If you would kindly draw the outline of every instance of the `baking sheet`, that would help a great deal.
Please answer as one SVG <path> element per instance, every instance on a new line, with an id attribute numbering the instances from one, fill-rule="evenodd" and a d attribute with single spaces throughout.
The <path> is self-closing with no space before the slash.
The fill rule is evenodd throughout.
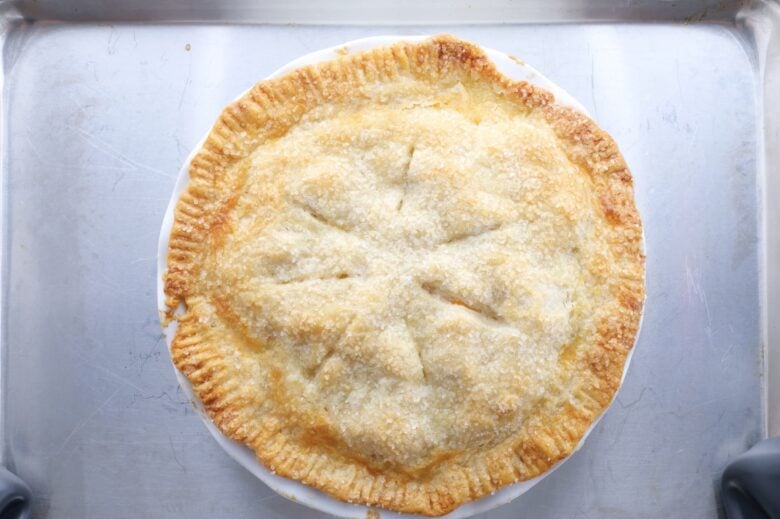
<path id="1" fill-rule="evenodd" d="M 4 47 L 3 146 L 3 341 L 4 395 L 3 461 L 34 487 L 35 517 L 320 517 L 317 513 L 277 496 L 222 452 L 202 425 L 176 383 L 158 323 L 155 302 L 157 232 L 180 164 L 230 98 L 288 61 L 311 50 L 377 34 L 426 34 L 445 30 L 522 58 L 573 94 L 618 141 L 634 173 L 647 239 L 648 310 L 628 378 L 613 405 L 581 451 L 532 491 L 484 517 L 713 517 L 718 512 L 715 484 L 724 464 L 765 434 L 762 368 L 764 325 L 762 193 L 762 60 L 746 28 L 718 23 L 543 25 L 329 26 L 34 23 L 9 20 Z"/>

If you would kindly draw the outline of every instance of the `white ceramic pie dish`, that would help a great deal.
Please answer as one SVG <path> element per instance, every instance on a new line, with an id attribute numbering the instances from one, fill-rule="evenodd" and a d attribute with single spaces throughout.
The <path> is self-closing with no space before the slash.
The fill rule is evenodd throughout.
<path id="1" fill-rule="evenodd" d="M 281 477 L 264 467 L 249 448 L 228 438 L 222 434 L 208 416 L 186 377 L 174 368 L 179 383 L 215 439 L 231 457 L 280 495 L 318 510 L 339 517 L 351 518 L 378 517 L 386 519 L 420 517 L 407 514 L 401 514 L 340 501 L 297 481 Z M 492 49 L 481 47 L 502 73 L 515 80 L 523 80 L 549 91 L 555 95 L 557 101 L 587 114 L 583 106 L 567 93 L 530 66 L 507 54 Z M 160 312 L 165 312 L 165 303 L 163 275 L 167 268 L 167 251 L 176 203 L 188 184 L 190 162 L 203 143 L 203 139 L 192 151 L 181 168 L 165 214 L 158 243 L 157 280 L 157 304 Z M 380 36 L 356 40 L 305 55 L 287 64 L 268 76 L 273 79 L 299 67 L 336 58 L 347 52 L 351 53 L 363 51 L 401 41 L 419 41 L 430 36 Z M 460 519 L 488 511 L 511 501 L 526 492 L 566 461 L 567 457 L 542 475 L 533 479 L 504 487 L 493 494 L 463 505 L 443 517 L 450 519 Z M 176 322 L 164 327 L 164 334 L 169 349 L 176 330 Z M 583 436 L 577 448 L 581 447 L 600 419 L 600 416 Z M 624 381 L 633 353 L 633 347 L 626 360 L 623 375 Z"/>

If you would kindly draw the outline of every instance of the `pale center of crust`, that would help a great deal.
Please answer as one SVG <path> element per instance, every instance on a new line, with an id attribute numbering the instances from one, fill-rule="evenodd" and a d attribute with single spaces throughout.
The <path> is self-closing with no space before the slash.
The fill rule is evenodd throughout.
<path id="1" fill-rule="evenodd" d="M 594 335 L 593 311 L 610 296 L 588 271 L 598 252 L 606 250 L 589 181 L 566 157 L 549 127 L 480 85 L 455 85 L 444 93 L 410 81 L 404 96 L 351 108 L 327 105 L 314 110 L 282 137 L 262 145 L 233 171 L 241 193 L 229 215 L 233 226 L 205 270 L 216 298 L 228 303 L 237 335 L 245 337 L 240 369 L 288 415 L 293 427 L 309 430 L 367 460 L 402 467 L 421 467 L 440 455 L 496 444 L 517 430 L 534 408 L 551 399 L 568 400 L 567 353 L 578 341 Z"/>

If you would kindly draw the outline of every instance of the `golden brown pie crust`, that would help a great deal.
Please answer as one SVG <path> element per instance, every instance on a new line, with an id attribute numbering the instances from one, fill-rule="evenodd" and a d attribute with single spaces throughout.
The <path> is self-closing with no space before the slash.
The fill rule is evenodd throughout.
<path id="1" fill-rule="evenodd" d="M 419 43 L 400 43 L 296 70 L 280 78 L 262 81 L 225 109 L 190 165 L 190 183 L 178 203 L 170 239 L 165 287 L 169 316 L 182 302 L 185 308 L 170 350 L 175 364 L 191 383 L 215 424 L 227 436 L 251 447 L 266 467 L 344 500 L 409 513 L 440 515 L 509 484 L 538 476 L 573 452 L 586 430 L 610 403 L 621 381 L 624 363 L 637 333 L 644 297 L 644 261 L 641 222 L 634 204 L 632 177 L 613 139 L 585 115 L 559 104 L 548 91 L 502 76 L 478 47 L 445 34 Z M 427 132 L 414 134 L 429 145 L 450 116 L 487 128 L 495 111 L 505 134 L 526 136 L 532 143 L 507 146 L 496 132 L 496 150 L 482 140 L 463 144 L 483 148 L 497 169 L 518 157 L 555 170 L 541 188 L 513 179 L 525 198 L 491 196 L 489 204 L 476 191 L 457 198 L 460 179 L 435 168 L 438 157 L 419 152 L 418 181 L 448 194 L 451 214 L 437 213 L 421 227 L 371 228 L 373 205 L 361 219 L 343 215 L 344 189 L 356 189 L 359 204 L 363 187 L 340 175 L 336 158 L 328 167 L 290 143 L 324 143 L 338 155 L 338 132 L 328 125 L 331 117 L 344 127 L 345 113 L 356 114 L 351 138 L 377 144 L 361 114 L 373 106 L 388 116 L 375 124 L 381 131 L 396 131 L 399 142 L 417 130 L 392 127 L 393 116 L 408 124 L 403 107 L 434 120 Z M 395 355 L 398 339 L 380 344 L 375 316 L 397 315 L 398 307 L 385 302 L 403 282 L 380 277 L 401 267 L 385 243 L 373 262 L 384 267 L 365 266 L 363 251 L 393 238 L 411 255 L 451 245 L 452 254 L 412 262 L 410 297 L 400 322 L 422 309 L 421 321 L 406 325 L 418 350 L 420 370 Z M 298 231 L 321 241 L 308 242 L 313 250 L 332 238 L 333 257 L 324 255 L 314 269 L 331 269 L 312 284 L 279 243 Z M 495 350 L 496 367 L 480 355 L 498 347 L 484 337 L 502 339 L 523 337 L 530 353 L 555 359 L 517 361 L 527 385 L 502 369 L 512 357 Z M 407 190 L 408 180 L 397 180 L 381 193 L 398 193 L 397 211 L 425 215 L 431 203 Z M 544 244 L 551 257 L 513 255 L 513 239 L 524 232 Z M 346 314 L 316 287 L 332 287 L 334 298 L 358 296 L 367 314 Z M 365 385 L 378 372 L 393 390 L 369 389 L 364 401 L 355 396 L 366 388 L 345 389 L 345 376 Z M 581 238 L 573 237 L 571 250 L 560 252 L 569 240 L 558 227 L 542 235 L 539 221 L 576 229 L 580 221 L 588 222 Z M 455 402 L 452 408 L 423 413 L 412 398 L 424 389 L 434 402 Z M 525 272 L 535 290 L 523 296 L 542 303 L 519 303 L 524 285 L 510 276 L 495 280 L 499 272 Z M 563 269 L 561 285 L 552 286 L 541 264 Z M 578 288 L 591 292 L 573 302 L 558 302 L 556 294 L 574 294 Z M 417 262 L 442 275 L 429 279 L 415 276 Z M 446 332 L 450 338 L 437 358 L 432 345 Z M 463 270 L 473 268 L 476 276 L 490 262 L 489 283 Z M 464 165 L 473 177 L 492 165 Z M 354 419 L 352 408 L 365 413 L 365 424 Z M 462 432 L 449 415 L 463 414 Z M 550 201 L 558 188 L 572 195 Z M 376 275 L 377 282 L 360 279 L 361 272 Z M 390 172 L 391 148 L 381 165 Z M 292 176 L 268 177 L 263 168 Z M 461 436 L 447 437 L 444 428 L 455 428 Z M 403 145 L 411 162 L 414 145 Z M 538 220 L 527 212 L 541 206 Z M 448 264 L 461 250 L 464 260 Z M 494 294 L 499 285 L 512 296 Z M 401 156 L 398 169 L 410 168 Z M 303 179 L 309 166 L 317 174 Z M 323 215 L 320 201 L 333 213 Z M 388 405 L 384 416 L 375 409 Z"/>

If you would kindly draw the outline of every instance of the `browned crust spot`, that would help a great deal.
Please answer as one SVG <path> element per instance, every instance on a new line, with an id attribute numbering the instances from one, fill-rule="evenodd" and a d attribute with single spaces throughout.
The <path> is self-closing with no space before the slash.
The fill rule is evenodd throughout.
<path id="1" fill-rule="evenodd" d="M 610 403 L 620 383 L 623 367 L 636 335 L 644 297 L 644 257 L 641 244 L 641 222 L 633 200 L 632 177 L 614 141 L 588 117 L 555 103 L 554 95 L 524 82 L 515 82 L 500 74 L 477 46 L 443 34 L 420 43 L 401 43 L 294 71 L 282 77 L 261 82 L 223 111 L 191 164 L 189 186 L 177 204 L 168 253 L 168 270 L 164 276 L 166 302 L 171 310 L 183 301 L 187 307 L 170 350 L 175 365 L 189 380 L 213 421 L 226 436 L 250 446 L 264 465 L 282 476 L 296 479 L 342 500 L 409 513 L 440 515 L 509 484 L 540 475 L 573 452 L 587 429 Z M 494 84 L 498 91 L 531 112 L 541 114 L 553 128 L 570 160 L 590 176 L 605 219 L 612 227 L 612 259 L 622 268 L 612 316 L 600 325 L 598 342 L 582 346 L 582 354 L 568 360 L 581 363 L 582 382 L 570 402 L 551 412 L 535 414 L 516 435 L 486 451 L 466 456 L 443 454 L 436 465 L 411 474 L 373 469 L 371 463 L 333 453 L 325 430 L 293 431 L 285 428 L 284 418 L 268 411 L 264 416 L 249 412 L 245 394 L 230 382 L 228 365 L 209 346 L 209 332 L 200 325 L 192 304 L 204 295 L 197 292 L 200 257 L 225 230 L 227 213 L 235 202 L 224 172 L 265 140 L 284 134 L 306 111 L 323 102 L 342 98 L 363 82 L 390 79 L 404 71 L 429 80 L 463 73 Z"/>

